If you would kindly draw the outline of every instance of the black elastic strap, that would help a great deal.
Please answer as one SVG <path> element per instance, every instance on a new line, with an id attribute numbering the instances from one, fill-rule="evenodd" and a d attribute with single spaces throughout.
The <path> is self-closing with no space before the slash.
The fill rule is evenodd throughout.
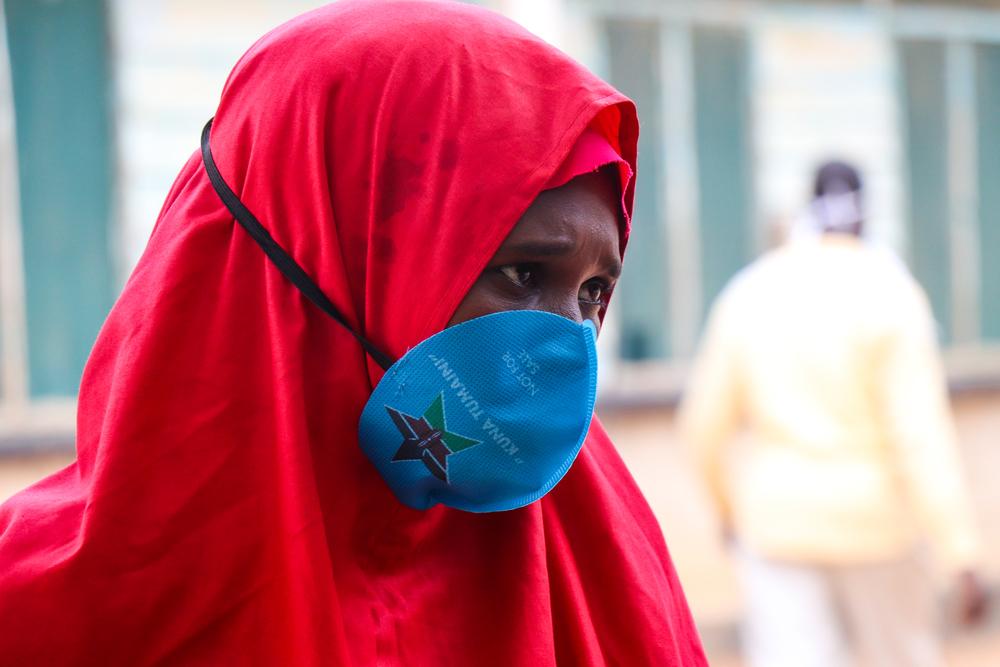
<path id="1" fill-rule="evenodd" d="M 308 275 L 274 239 L 267 230 L 245 206 L 225 182 L 217 168 L 210 150 L 210 130 L 214 119 L 210 119 L 204 127 L 201 138 L 202 156 L 206 171 L 213 186 L 222 201 L 238 223 L 248 232 L 282 273 L 310 300 L 350 332 L 378 365 L 387 370 L 394 362 L 365 338 L 356 332 L 323 292 Z"/>

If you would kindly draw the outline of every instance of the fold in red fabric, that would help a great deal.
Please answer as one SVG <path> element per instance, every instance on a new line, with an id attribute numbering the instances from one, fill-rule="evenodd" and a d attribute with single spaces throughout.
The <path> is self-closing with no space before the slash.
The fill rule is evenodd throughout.
<path id="1" fill-rule="evenodd" d="M 569 154 L 546 184 L 545 189 L 552 189 L 564 185 L 577 176 L 596 171 L 600 168 L 614 164 L 617 170 L 619 189 L 621 196 L 621 212 L 626 225 L 621 239 L 626 240 L 631 217 L 629 209 L 625 202 L 625 195 L 633 176 L 632 168 L 614 149 L 606 137 L 596 130 L 588 127 L 577 139 Z"/>
<path id="2" fill-rule="evenodd" d="M 171 189 L 144 254 L 100 333 L 81 382 L 76 463 L 8 500 L 0 509 L 0 663 L 14 665 L 681 665 L 706 664 L 657 521 L 596 419 L 578 461 L 552 494 L 520 510 L 478 516 L 441 507 L 420 513 L 399 504 L 359 449 L 356 432 L 360 412 L 381 372 L 345 330 L 299 294 L 225 210 L 194 153 Z M 304 15 L 267 34 L 238 62 L 225 87 L 212 132 L 212 152 L 227 183 L 361 331 L 394 357 L 441 329 L 509 230 L 558 169 L 586 127 L 595 127 L 634 170 L 638 129 L 634 106 L 627 98 L 517 25 L 484 10 L 458 3 L 346 0 Z"/>

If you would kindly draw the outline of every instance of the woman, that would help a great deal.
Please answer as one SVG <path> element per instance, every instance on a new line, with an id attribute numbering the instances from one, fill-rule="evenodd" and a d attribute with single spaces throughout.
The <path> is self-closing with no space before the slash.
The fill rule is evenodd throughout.
<path id="1" fill-rule="evenodd" d="M 476 513 L 455 509 L 437 495 L 418 510 L 390 471 L 423 469 L 421 460 L 378 465 L 358 424 L 389 364 L 437 333 L 458 331 L 497 311 L 548 310 L 581 330 L 600 323 L 628 232 L 621 209 L 631 210 L 637 124 L 632 102 L 564 56 L 501 17 L 457 3 L 344 1 L 307 14 L 265 35 L 238 63 L 226 85 L 204 152 L 192 156 L 169 194 L 145 253 L 99 336 L 80 386 L 77 463 L 9 500 L 0 513 L 0 656 L 9 664 L 512 665 L 705 665 L 698 638 L 655 519 L 596 419 L 571 469 L 549 495 L 511 511 Z M 293 282 L 234 217 L 243 205 L 305 274 Z M 310 282 L 319 287 L 345 322 L 339 323 L 305 297 Z"/>

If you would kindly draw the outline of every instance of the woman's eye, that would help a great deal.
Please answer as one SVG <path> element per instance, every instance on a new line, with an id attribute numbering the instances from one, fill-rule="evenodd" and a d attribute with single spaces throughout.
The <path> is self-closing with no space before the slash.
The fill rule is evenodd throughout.
<path id="1" fill-rule="evenodd" d="M 608 285 L 601 281 L 591 281 L 583 285 L 580 292 L 579 299 L 582 302 L 595 305 L 603 305 L 606 301 L 610 291 Z"/>
<path id="2" fill-rule="evenodd" d="M 535 277 L 535 273 L 531 265 L 523 264 L 513 264 L 500 267 L 498 267 L 505 277 L 515 284 L 520 287 L 529 287 Z"/>

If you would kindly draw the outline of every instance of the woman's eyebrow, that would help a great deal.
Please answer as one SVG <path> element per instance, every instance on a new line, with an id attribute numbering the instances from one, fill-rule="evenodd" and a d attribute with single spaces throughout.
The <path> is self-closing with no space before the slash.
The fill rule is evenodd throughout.
<path id="1" fill-rule="evenodd" d="M 573 252 L 576 245 L 575 240 L 568 238 L 547 238 L 545 239 L 529 239 L 512 243 L 504 244 L 500 250 L 505 255 L 512 254 L 544 257 L 565 255 Z"/>
<path id="2" fill-rule="evenodd" d="M 497 252 L 497 257 L 504 259 L 514 258 L 558 257 L 573 253 L 577 244 L 572 238 L 557 238 L 529 239 L 506 244 Z M 621 275 L 622 265 L 621 259 L 616 256 L 605 263 L 605 270 L 611 278 L 617 279 Z"/>

